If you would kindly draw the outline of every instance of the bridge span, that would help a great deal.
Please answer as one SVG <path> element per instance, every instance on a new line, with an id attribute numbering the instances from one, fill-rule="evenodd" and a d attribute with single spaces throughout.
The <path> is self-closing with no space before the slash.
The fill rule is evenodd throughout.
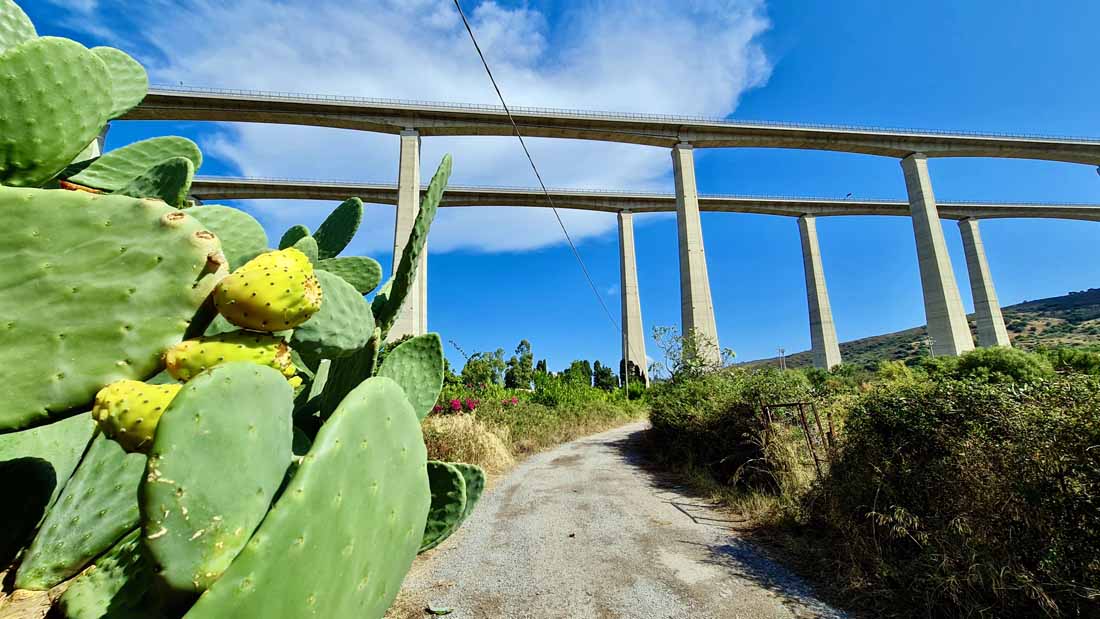
<path id="1" fill-rule="evenodd" d="M 818 243 L 815 218 L 826 216 L 911 216 L 910 205 L 906 201 L 801 197 L 698 195 L 700 212 L 732 212 L 797 217 L 801 236 L 811 327 L 812 350 L 818 367 L 829 367 L 840 362 L 839 344 L 832 319 Z M 623 348 L 623 359 L 644 359 L 644 341 L 633 238 L 632 214 L 677 211 L 677 195 L 643 192 L 552 189 L 548 191 L 556 208 L 586 210 L 618 214 L 619 229 Z M 989 307 L 996 299 L 978 228 L 979 219 L 1004 218 L 1043 218 L 1100 221 L 1100 204 L 1006 203 L 982 202 L 943 202 L 938 205 L 939 218 L 957 220 L 963 240 L 975 305 Z M 192 183 L 192 195 L 202 200 L 290 199 L 341 200 L 356 195 L 367 203 L 399 205 L 399 184 L 201 176 Z M 445 207 L 550 207 L 545 194 L 538 188 L 449 186 L 439 206 Z M 997 305 L 995 315 L 979 316 L 979 342 L 1009 340 Z M 418 305 L 426 324 L 426 285 Z"/>
<path id="2" fill-rule="evenodd" d="M 913 223 L 927 324 L 935 355 L 959 355 L 974 346 L 942 231 L 941 218 L 959 220 L 977 317 L 979 345 L 1009 345 L 979 232 L 978 220 L 997 217 L 1056 217 L 1096 221 L 1087 205 L 1057 205 L 936 203 L 926 159 L 938 157 L 980 157 L 1023 158 L 1100 166 L 1100 139 L 843 126 L 517 107 L 511 113 L 524 136 L 627 143 L 669 149 L 675 183 L 675 197 L 632 194 L 613 196 L 558 191 L 562 207 L 618 212 L 624 276 L 624 357 L 645 366 L 644 353 L 638 354 L 641 331 L 640 307 L 625 275 L 633 272 L 632 213 L 676 210 L 680 252 L 681 328 L 706 342 L 699 354 L 717 361 L 719 347 L 699 213 L 708 210 L 798 216 L 802 240 L 815 364 L 828 368 L 841 362 L 817 244 L 816 217 L 844 215 L 908 215 Z M 144 102 L 123 117 L 128 120 L 184 120 L 268 123 L 329 127 L 399 135 L 399 146 L 394 254 L 399 256 L 419 206 L 421 137 L 438 136 L 511 136 L 515 132 L 504 109 L 496 106 L 227 90 L 161 88 L 151 88 Z M 694 148 L 803 148 L 898 158 L 909 198 L 907 203 L 859 200 L 851 201 L 705 196 L 698 195 L 694 162 Z M 239 183 L 235 186 L 204 187 L 209 196 L 302 198 L 354 194 L 346 186 L 310 187 L 271 183 L 264 188 Z M 476 206 L 485 198 L 496 205 L 542 206 L 541 197 L 528 190 L 501 190 L 490 196 L 475 187 L 449 190 L 447 206 Z M 419 277 L 420 295 L 410 295 L 392 333 L 420 333 L 426 329 L 426 277 Z M 393 203 L 392 189 L 359 185 L 367 201 Z"/>

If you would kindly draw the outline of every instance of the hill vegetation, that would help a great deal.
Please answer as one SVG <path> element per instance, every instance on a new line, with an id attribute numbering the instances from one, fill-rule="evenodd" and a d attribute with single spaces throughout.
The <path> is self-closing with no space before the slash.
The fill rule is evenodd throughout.
<path id="1" fill-rule="evenodd" d="M 1025 302 L 1001 308 L 1013 347 L 1025 350 L 1070 346 L 1077 347 L 1100 347 L 1100 287 L 1082 291 L 1071 292 L 1066 295 Z M 840 343 L 843 363 L 874 370 L 881 361 L 905 361 L 928 355 L 927 331 L 924 325 L 896 332 Z M 808 367 L 812 365 L 812 356 L 809 350 L 786 356 L 787 368 Z M 748 366 L 777 365 L 777 357 L 746 362 Z M 975 318 L 972 313 L 969 318 L 972 333 L 977 337 Z"/>

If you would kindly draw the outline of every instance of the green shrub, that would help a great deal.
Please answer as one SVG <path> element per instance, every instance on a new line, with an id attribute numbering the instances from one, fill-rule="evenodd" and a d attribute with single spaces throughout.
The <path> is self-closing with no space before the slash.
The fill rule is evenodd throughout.
<path id="1" fill-rule="evenodd" d="M 1054 373 L 1052 366 L 1043 356 L 1008 347 L 989 347 L 975 349 L 958 357 L 955 373 L 958 378 L 979 380 L 996 383 L 1006 383 L 1027 384 L 1051 378 Z"/>
<path id="2" fill-rule="evenodd" d="M 719 481 L 758 489 L 777 490 L 782 484 L 782 476 L 792 464 L 767 457 L 768 438 L 764 434 L 763 405 L 801 401 L 810 398 L 811 386 L 804 373 L 796 371 L 783 372 L 773 368 L 753 369 L 730 368 L 722 371 L 653 385 L 647 394 L 657 456 L 679 468 L 704 467 Z M 789 409 L 775 409 L 774 418 L 779 422 L 793 414 Z"/>
<path id="3" fill-rule="evenodd" d="M 1060 348 L 1042 351 L 1042 353 L 1052 365 L 1055 370 L 1061 373 L 1077 373 L 1095 375 L 1100 375 L 1100 353 L 1092 351 L 1070 348 Z"/>
<path id="4" fill-rule="evenodd" d="M 954 380 L 881 385 L 860 399 L 847 421 L 841 456 L 801 505 L 815 534 L 833 540 L 830 556 L 841 558 L 850 571 L 847 580 L 877 598 L 889 590 L 893 608 L 910 608 L 912 616 L 1097 616 L 1100 611 L 1100 447 L 1100 380 L 1080 379 L 1040 382 L 1021 389 L 1016 385 Z"/>

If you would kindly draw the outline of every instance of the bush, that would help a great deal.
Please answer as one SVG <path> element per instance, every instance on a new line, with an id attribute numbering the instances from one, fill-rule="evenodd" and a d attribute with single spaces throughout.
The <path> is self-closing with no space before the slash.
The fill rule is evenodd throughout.
<path id="1" fill-rule="evenodd" d="M 648 392 L 653 437 L 658 457 L 680 468 L 703 467 L 721 482 L 758 489 L 777 490 L 783 483 L 783 476 L 790 472 L 794 463 L 776 453 L 767 453 L 772 443 L 766 435 L 762 405 L 807 400 L 810 396 L 810 383 L 802 372 L 784 372 L 771 368 L 751 370 L 730 368 L 722 371 L 654 385 Z M 787 409 L 776 409 L 777 421 L 794 413 Z"/>
<path id="2" fill-rule="evenodd" d="M 958 378 L 979 380 L 996 383 L 1004 383 L 1027 384 L 1051 378 L 1054 373 L 1052 366 L 1043 356 L 1008 347 L 990 347 L 975 349 L 958 357 L 955 373 Z"/>
<path id="3" fill-rule="evenodd" d="M 850 570 L 848 583 L 861 583 L 870 592 L 891 591 L 896 607 L 909 608 L 914 616 L 1098 616 L 1100 612 L 1100 448 L 1100 380 L 1042 382 L 1020 389 L 1014 385 L 953 381 L 882 385 L 863 397 L 848 417 L 841 457 L 803 502 L 803 514 L 818 536 L 823 531 L 835 542 L 829 556 L 843 557 Z"/>
<path id="4" fill-rule="evenodd" d="M 1051 350 L 1041 351 L 1056 371 L 1062 373 L 1077 373 L 1093 375 L 1100 375 L 1100 353 L 1092 351 L 1070 348 L 1060 348 Z"/>

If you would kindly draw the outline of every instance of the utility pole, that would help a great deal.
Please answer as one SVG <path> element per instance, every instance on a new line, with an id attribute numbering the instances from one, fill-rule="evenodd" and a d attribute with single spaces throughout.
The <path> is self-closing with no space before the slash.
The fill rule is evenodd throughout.
<path id="1" fill-rule="evenodd" d="M 931 336 L 927 336 L 921 341 L 926 345 L 928 349 L 929 357 L 934 357 L 934 346 L 935 340 Z"/>
<path id="2" fill-rule="evenodd" d="M 786 364 L 785 355 L 785 348 L 779 346 L 778 350 L 779 356 L 779 370 L 787 370 Z"/>

